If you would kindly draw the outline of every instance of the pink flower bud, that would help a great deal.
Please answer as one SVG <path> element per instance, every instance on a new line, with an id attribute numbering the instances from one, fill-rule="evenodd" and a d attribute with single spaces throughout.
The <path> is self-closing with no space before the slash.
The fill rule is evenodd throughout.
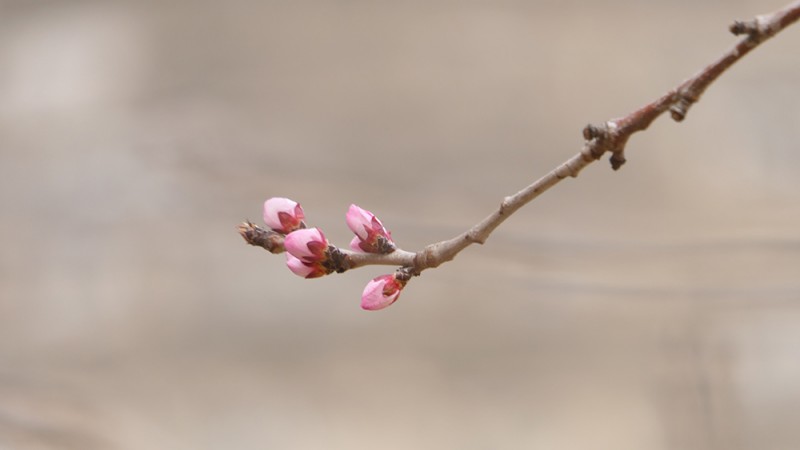
<path id="1" fill-rule="evenodd" d="M 381 275 L 368 282 L 362 294 L 361 307 L 366 310 L 379 310 L 388 307 L 397 300 L 406 282 L 397 279 L 395 275 Z"/>
<path id="2" fill-rule="evenodd" d="M 286 234 L 301 228 L 305 226 L 303 222 L 304 216 L 304 211 L 298 203 L 286 198 L 274 197 L 265 201 L 264 205 L 263 216 L 265 224 L 275 231 Z"/>
<path id="3" fill-rule="evenodd" d="M 322 231 L 316 228 L 300 229 L 292 232 L 287 235 L 284 240 L 284 247 L 288 253 L 305 263 L 311 263 L 326 261 L 329 244 Z"/>
<path id="4" fill-rule="evenodd" d="M 289 253 L 287 253 L 287 266 L 293 273 L 307 279 L 320 277 L 328 274 L 330 272 L 323 265 L 317 262 L 310 263 L 306 263 L 295 257 Z"/>
<path id="5" fill-rule="evenodd" d="M 355 233 L 356 237 L 350 244 L 354 250 L 372 253 L 378 253 L 385 254 L 393 252 L 396 248 L 390 234 L 374 214 L 355 205 L 351 204 L 346 215 L 346 221 L 349 228 Z"/>

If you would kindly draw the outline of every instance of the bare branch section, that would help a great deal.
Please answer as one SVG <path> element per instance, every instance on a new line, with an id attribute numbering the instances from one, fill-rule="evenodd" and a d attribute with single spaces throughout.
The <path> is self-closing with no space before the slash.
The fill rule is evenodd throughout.
<path id="1" fill-rule="evenodd" d="M 256 225 L 249 221 L 246 221 L 237 226 L 237 230 L 245 241 L 250 245 L 264 248 L 271 253 L 278 254 L 285 251 L 283 243 L 284 239 L 284 235 L 275 231 L 265 229 Z"/>
<path id="2" fill-rule="evenodd" d="M 800 0 L 798 0 L 775 12 L 759 16 L 749 21 L 738 21 L 730 26 L 730 31 L 743 39 L 713 62 L 657 99 L 623 117 L 610 120 L 601 125 L 587 125 L 583 131 L 585 142 L 581 151 L 530 185 L 503 200 L 497 210 L 466 231 L 451 239 L 431 244 L 415 253 L 399 249 L 387 254 L 362 253 L 339 249 L 336 265 L 331 271 L 341 272 L 350 269 L 368 265 L 388 265 L 401 267 L 401 275 L 406 278 L 417 275 L 429 268 L 434 268 L 452 259 L 465 248 L 475 243 L 483 244 L 494 230 L 516 211 L 564 179 L 577 177 L 581 170 L 607 153 L 612 153 L 609 159 L 613 169 L 617 171 L 625 162 L 624 152 L 628 139 L 635 133 L 647 129 L 651 123 L 668 110 L 673 120 L 680 122 L 685 118 L 691 106 L 698 101 L 709 85 L 741 58 L 762 43 L 795 22 L 800 18 Z M 239 225 L 239 232 L 248 244 L 264 248 L 273 253 L 283 252 L 283 235 L 259 227 L 249 222 Z"/>

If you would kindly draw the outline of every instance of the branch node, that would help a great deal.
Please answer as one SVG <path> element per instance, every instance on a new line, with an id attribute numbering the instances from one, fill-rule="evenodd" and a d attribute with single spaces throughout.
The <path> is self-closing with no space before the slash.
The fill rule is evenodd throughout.
<path id="1" fill-rule="evenodd" d="M 601 125 L 588 124 L 583 130 L 583 135 L 587 142 L 587 150 L 592 159 L 596 160 L 601 158 L 604 153 L 609 150 L 609 144 L 613 137 L 609 125 L 610 121 Z"/>
<path id="2" fill-rule="evenodd" d="M 412 267 L 402 267 L 396 270 L 395 275 L 396 279 L 400 281 L 405 282 L 409 281 L 412 277 L 419 276 L 420 272 L 416 270 Z"/>
<path id="3" fill-rule="evenodd" d="M 433 249 L 436 244 L 430 244 L 420 251 L 415 255 L 413 265 L 416 271 L 420 272 L 425 269 L 430 268 L 434 268 L 439 264 L 435 264 L 436 260 L 434 254 Z"/>
<path id="4" fill-rule="evenodd" d="M 469 231 L 464 235 L 464 239 L 468 242 L 472 243 L 476 243 L 482 245 L 486 242 L 486 236 L 482 237 L 478 235 L 475 231 Z"/>
<path id="5" fill-rule="evenodd" d="M 328 253 L 328 257 L 324 263 L 324 266 L 332 272 L 343 273 L 351 268 L 351 261 L 348 255 L 335 246 L 329 245 L 327 253 Z"/>
<path id="6" fill-rule="evenodd" d="M 587 152 L 591 159 L 598 160 L 607 152 L 611 152 L 610 162 L 613 170 L 618 170 L 625 163 L 624 150 L 627 135 L 620 132 L 618 124 L 614 121 L 609 121 L 599 126 L 590 124 L 585 127 L 583 131 L 583 135 L 588 141 L 582 153 L 586 159 Z M 577 172 L 573 172 L 571 176 L 577 176 Z"/>
<path id="7" fill-rule="evenodd" d="M 595 139 L 601 140 L 608 136 L 608 130 L 606 124 L 599 126 L 591 124 L 587 124 L 583 130 L 583 135 L 584 139 L 588 141 Z"/>
<path id="8" fill-rule="evenodd" d="M 612 170 L 616 171 L 624 165 L 626 161 L 623 148 L 618 151 L 613 152 L 609 160 L 612 167 Z"/>
<path id="9" fill-rule="evenodd" d="M 729 31 L 733 34 L 738 36 L 740 35 L 747 34 L 752 36 L 753 34 L 758 33 L 758 26 L 755 20 L 744 21 L 740 20 L 736 20 L 734 23 L 729 26 Z"/>
<path id="10" fill-rule="evenodd" d="M 671 117 L 674 121 L 679 122 L 684 120 L 688 111 L 691 105 L 697 100 L 690 97 L 684 93 L 680 93 L 678 98 L 674 104 L 669 108 Z"/>
<path id="11" fill-rule="evenodd" d="M 729 26 L 729 31 L 735 35 L 747 35 L 751 45 L 753 46 L 763 41 L 772 36 L 780 30 L 781 26 L 778 25 L 768 17 L 761 15 L 751 20 L 744 21 L 738 20 Z"/>
<path id="12" fill-rule="evenodd" d="M 506 212 L 512 201 L 512 197 L 510 196 L 506 196 L 501 203 L 498 212 L 499 215 L 504 215 Z"/>

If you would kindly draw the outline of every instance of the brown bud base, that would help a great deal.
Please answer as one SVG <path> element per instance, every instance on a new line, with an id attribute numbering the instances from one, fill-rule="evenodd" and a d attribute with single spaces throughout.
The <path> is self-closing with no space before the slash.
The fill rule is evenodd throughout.
<path id="1" fill-rule="evenodd" d="M 409 281 L 412 277 L 421 275 L 412 268 L 410 267 L 403 267 L 398 269 L 395 273 L 395 278 L 400 281 L 404 284 Z"/>
<path id="2" fill-rule="evenodd" d="M 342 273 L 350 269 L 351 266 L 349 257 L 338 248 L 334 246 L 329 246 L 327 250 L 327 259 L 322 263 L 328 272 L 329 273 Z"/>
<path id="3" fill-rule="evenodd" d="M 285 251 L 283 243 L 284 241 L 284 235 L 275 231 L 262 228 L 249 221 L 246 221 L 236 227 L 242 237 L 249 245 L 261 247 L 273 254 L 283 253 Z"/>
<path id="4" fill-rule="evenodd" d="M 391 241 L 383 236 L 378 236 L 376 240 L 377 253 L 382 254 L 388 254 L 394 252 L 396 248 L 395 244 Z"/>

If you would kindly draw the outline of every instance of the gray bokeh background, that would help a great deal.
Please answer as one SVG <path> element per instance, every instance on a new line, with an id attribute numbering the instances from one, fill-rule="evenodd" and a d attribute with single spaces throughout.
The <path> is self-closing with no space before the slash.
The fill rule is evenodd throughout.
<path id="1" fill-rule="evenodd" d="M 390 269 L 373 267 L 313 281 L 298 279 L 285 268 L 284 259 L 245 245 L 234 229 L 242 219 L 260 220 L 262 201 L 273 195 L 300 200 L 310 222 L 342 246 L 351 240 L 343 216 L 352 201 L 379 214 L 400 245 L 410 251 L 452 236 L 486 216 L 503 199 L 580 150 L 582 126 L 625 114 L 666 91 L 734 43 L 727 24 L 781 7 L 782 1 L 683 2 L 359 1 L 4 1 L 0 7 L 0 449 L 683 449 L 794 449 L 800 445 L 800 159 L 797 155 L 800 124 L 800 28 L 789 29 L 722 76 L 680 126 L 664 118 L 630 141 L 627 166 L 613 174 L 604 160 L 560 185 L 507 221 L 483 247 L 470 248 L 453 261 L 412 281 L 392 308 L 372 314 L 359 309 L 359 295 L 367 280 Z"/>

